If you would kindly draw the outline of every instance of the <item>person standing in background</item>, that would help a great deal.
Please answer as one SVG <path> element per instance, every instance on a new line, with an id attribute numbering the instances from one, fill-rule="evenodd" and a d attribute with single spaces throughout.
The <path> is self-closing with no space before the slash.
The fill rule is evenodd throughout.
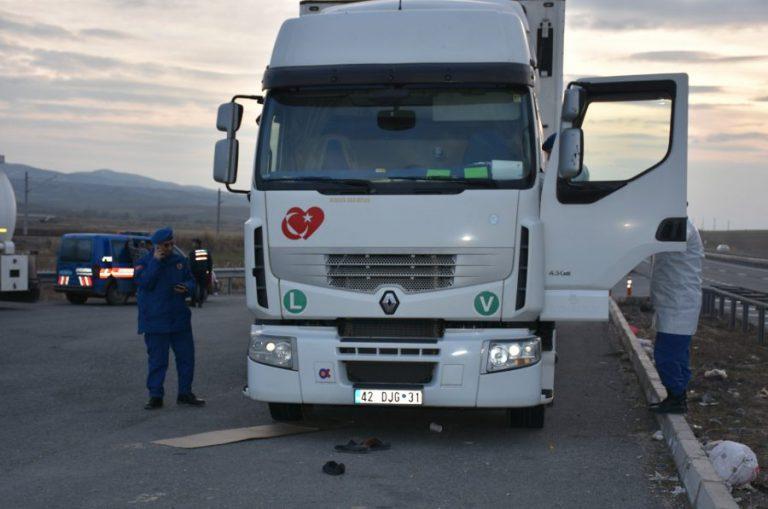
<path id="1" fill-rule="evenodd" d="M 201 307 L 206 299 L 210 275 L 212 271 L 212 258 L 208 250 L 202 247 L 202 242 L 199 238 L 193 239 L 193 250 L 189 253 L 188 257 L 190 261 L 191 268 L 196 284 L 195 290 L 192 295 L 192 304 Z"/>

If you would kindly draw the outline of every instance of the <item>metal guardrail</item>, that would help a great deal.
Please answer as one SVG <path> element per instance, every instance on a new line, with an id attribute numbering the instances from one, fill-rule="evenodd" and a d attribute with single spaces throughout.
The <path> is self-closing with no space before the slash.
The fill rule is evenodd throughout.
<path id="1" fill-rule="evenodd" d="M 217 280 L 221 282 L 223 287 L 226 287 L 225 294 L 232 294 L 232 281 L 235 279 L 244 279 L 245 275 L 245 269 L 241 267 L 236 268 L 215 268 L 214 270 Z M 38 278 L 41 284 L 49 283 L 50 284 L 54 283 L 56 279 L 56 271 L 37 271 Z"/>
<path id="2" fill-rule="evenodd" d="M 710 283 L 702 288 L 702 315 L 720 318 L 726 317 L 726 304 L 728 304 L 728 324 L 731 329 L 736 329 L 737 317 L 737 307 L 741 305 L 741 330 L 746 333 L 749 329 L 750 311 L 754 307 L 757 313 L 757 340 L 759 344 L 765 344 L 765 331 L 766 307 L 768 307 L 768 293 L 753 290 L 745 288 L 720 285 Z"/>

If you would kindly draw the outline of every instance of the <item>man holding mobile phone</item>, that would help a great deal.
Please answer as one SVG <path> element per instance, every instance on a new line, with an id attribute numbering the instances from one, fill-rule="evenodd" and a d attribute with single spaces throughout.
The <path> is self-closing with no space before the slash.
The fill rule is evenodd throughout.
<path id="1" fill-rule="evenodd" d="M 148 357 L 148 367 L 147 386 L 150 397 L 144 408 L 150 410 L 163 407 L 164 382 L 169 360 L 169 348 L 173 348 L 179 384 L 177 403 L 197 407 L 203 406 L 205 401 L 196 397 L 192 391 L 192 384 L 194 372 L 194 347 L 191 323 L 191 314 L 185 299 L 195 290 L 195 282 L 186 258 L 174 252 L 173 230 L 167 226 L 156 231 L 151 238 L 154 249 L 142 258 L 135 267 L 134 276 L 137 285 L 138 321 L 138 333 L 144 334 Z"/>

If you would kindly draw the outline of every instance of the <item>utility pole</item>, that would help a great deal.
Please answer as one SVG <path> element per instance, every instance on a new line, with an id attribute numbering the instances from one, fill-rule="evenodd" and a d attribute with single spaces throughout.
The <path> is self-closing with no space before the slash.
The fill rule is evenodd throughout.
<path id="1" fill-rule="evenodd" d="M 728 221 L 727 219 L 727 231 L 730 231 L 731 222 L 730 218 Z"/>
<path id="2" fill-rule="evenodd" d="M 28 233 L 28 226 L 29 204 L 29 180 L 28 171 L 25 171 L 24 190 L 24 213 L 23 230 L 23 234 L 25 237 Z"/>
<path id="3" fill-rule="evenodd" d="M 717 222 L 716 218 L 713 218 L 713 231 L 716 231 L 717 229 L 717 225 L 716 227 Z"/>
<path id="4" fill-rule="evenodd" d="M 221 189 L 217 189 L 217 203 L 216 226 L 216 235 L 218 236 L 220 232 L 221 207 Z"/>

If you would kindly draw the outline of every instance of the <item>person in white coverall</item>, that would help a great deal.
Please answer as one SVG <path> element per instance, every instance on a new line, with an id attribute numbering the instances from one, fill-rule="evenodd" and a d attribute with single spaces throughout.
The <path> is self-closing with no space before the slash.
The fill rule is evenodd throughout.
<path id="1" fill-rule="evenodd" d="M 687 386 L 691 378 L 690 365 L 690 347 L 692 335 L 696 332 L 701 308 L 702 262 L 704 251 L 700 236 L 694 225 L 688 219 L 687 226 L 687 246 L 684 252 L 665 252 L 654 255 L 651 278 L 651 297 L 655 310 L 655 326 L 657 333 L 654 349 L 655 364 L 661 380 L 667 391 L 667 399 L 649 406 L 651 410 L 658 413 L 683 413 L 687 411 Z"/>

